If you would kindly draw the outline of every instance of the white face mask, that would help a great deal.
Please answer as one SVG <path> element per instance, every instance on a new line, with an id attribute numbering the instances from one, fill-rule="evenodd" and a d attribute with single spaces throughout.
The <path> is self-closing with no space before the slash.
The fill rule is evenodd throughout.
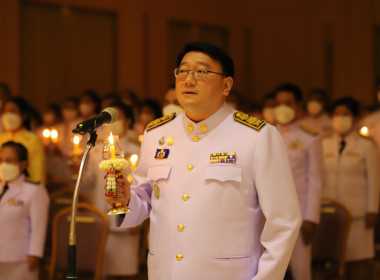
<path id="1" fill-rule="evenodd" d="M 183 112 L 184 112 L 184 110 L 181 106 L 174 104 L 169 104 L 165 106 L 164 106 L 162 110 L 163 115 L 168 115 L 174 112 L 177 114 L 179 114 Z"/>
<path id="2" fill-rule="evenodd" d="M 287 124 L 294 120 L 295 116 L 295 110 L 288 106 L 284 104 L 275 107 L 275 120 L 281 124 Z"/>
<path id="3" fill-rule="evenodd" d="M 332 124 L 336 132 L 340 134 L 344 134 L 348 132 L 352 127 L 353 123 L 353 118 L 350 116 L 333 116 L 332 120 Z"/>
<path id="4" fill-rule="evenodd" d="M 264 107 L 262 113 L 264 120 L 265 120 L 269 123 L 272 124 L 274 123 L 276 119 L 275 118 L 275 109 L 271 107 Z"/>
<path id="5" fill-rule="evenodd" d="M 109 132 L 107 133 L 108 135 L 111 131 L 113 135 L 119 135 L 119 136 L 124 134 L 124 121 L 122 120 L 116 120 L 115 122 L 106 126 L 106 130 Z"/>
<path id="6" fill-rule="evenodd" d="M 314 100 L 307 103 L 307 110 L 309 114 L 309 115 L 314 116 L 319 114 L 323 109 L 323 104 L 321 102 L 315 101 Z"/>
<path id="7" fill-rule="evenodd" d="M 2 182 L 10 182 L 14 180 L 19 177 L 20 173 L 20 170 L 18 165 L 16 164 L 4 162 L 0 164 L 0 177 Z"/>
<path id="8" fill-rule="evenodd" d="M 4 126 L 7 131 L 13 131 L 19 128 L 22 124 L 22 120 L 20 116 L 16 113 L 11 112 L 7 112 L 2 115 L 2 121 Z"/>

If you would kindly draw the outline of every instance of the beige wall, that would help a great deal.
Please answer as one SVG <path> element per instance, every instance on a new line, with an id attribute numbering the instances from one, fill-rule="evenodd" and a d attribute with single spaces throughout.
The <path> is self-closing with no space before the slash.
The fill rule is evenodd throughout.
<path id="1" fill-rule="evenodd" d="M 166 73 L 173 70 L 169 62 L 169 45 L 168 23 L 172 20 L 177 20 L 227 28 L 229 36 L 229 50 L 236 64 L 235 88 L 239 90 L 251 101 L 259 101 L 262 95 L 280 83 L 288 81 L 298 83 L 305 92 L 315 86 L 329 88 L 334 98 L 349 94 L 358 98 L 367 105 L 373 102 L 374 68 L 373 30 L 375 25 L 380 25 L 380 0 L 290 0 L 286 1 L 200 0 L 179 3 L 173 0 L 37 0 L 23 0 L 29 2 L 65 4 L 71 6 L 114 12 L 117 16 L 117 89 L 132 88 L 143 97 L 152 97 L 161 98 L 172 81 Z M 20 86 L 20 12 L 20 0 L 1 0 L 0 7 L 0 80 L 8 83 L 17 94 Z M 332 47 L 331 61 L 328 61 L 327 45 Z M 334 67 L 326 69 L 329 65 Z"/>

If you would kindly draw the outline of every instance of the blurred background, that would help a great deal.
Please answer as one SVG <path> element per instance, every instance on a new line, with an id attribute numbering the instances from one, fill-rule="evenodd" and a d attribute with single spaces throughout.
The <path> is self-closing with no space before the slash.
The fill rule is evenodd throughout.
<path id="1" fill-rule="evenodd" d="M 170 84 L 174 83 L 173 72 L 177 53 L 188 41 L 205 40 L 220 46 L 231 54 L 236 64 L 235 87 L 248 102 L 259 102 L 264 94 L 280 83 L 291 82 L 298 84 L 305 92 L 317 86 L 326 89 L 333 99 L 348 95 L 358 98 L 365 105 L 373 104 L 376 100 L 374 90 L 375 79 L 380 77 L 380 0 L 289 0 L 285 1 L 227 0 L 195 0 L 191 1 L 155 0 L 0 0 L 0 81 L 8 84 L 14 94 L 23 96 L 39 110 L 51 102 L 60 102 L 68 95 L 78 96 L 83 90 L 91 88 L 102 96 L 109 92 L 130 89 L 136 92 L 140 98 L 153 97 L 159 99 L 163 97 Z"/>

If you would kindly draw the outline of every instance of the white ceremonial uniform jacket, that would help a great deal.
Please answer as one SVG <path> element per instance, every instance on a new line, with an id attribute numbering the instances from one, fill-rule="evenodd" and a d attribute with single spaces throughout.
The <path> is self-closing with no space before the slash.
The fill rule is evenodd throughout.
<path id="1" fill-rule="evenodd" d="M 332 120 L 328 114 L 327 113 L 323 113 L 320 117 L 316 118 L 311 118 L 313 117 L 308 116 L 300 120 L 299 123 L 303 126 L 309 127 L 310 128 L 314 130 L 318 133 L 320 137 L 325 137 L 323 136 L 330 135 L 334 130 L 332 124 Z"/>
<path id="2" fill-rule="evenodd" d="M 26 261 L 28 255 L 42 257 L 43 255 L 48 217 L 49 198 L 46 190 L 44 186 L 31 183 L 25 181 L 25 176 L 23 174 L 14 181 L 8 183 L 9 189 L 3 196 L 0 201 L 0 262 L 7 262 Z M 3 183 L 0 190 L 3 191 Z"/>
<path id="3" fill-rule="evenodd" d="M 346 144 L 341 156 L 338 151 L 340 146 L 341 138 L 337 133 L 323 139 L 323 147 L 326 182 L 323 194 L 332 197 L 338 200 L 347 206 L 351 211 L 352 217 L 364 217 L 366 213 L 377 213 L 379 205 L 380 171 L 379 155 L 377 147 L 375 143 L 372 139 L 363 137 L 354 131 L 345 138 Z"/>
<path id="4" fill-rule="evenodd" d="M 117 222 L 126 227 L 135 226 L 139 224 L 150 215 L 150 250 L 148 260 L 149 280 L 205 280 L 216 279 L 220 280 L 283 279 L 301 223 L 301 218 L 293 180 L 284 145 L 276 129 L 267 124 L 259 130 L 247 126 L 234 120 L 232 108 L 225 104 L 220 110 L 204 121 L 195 123 L 182 114 L 161 126 L 145 132 L 141 150 L 140 163 L 133 173 L 134 181 L 130 203 L 131 212 L 125 215 L 124 221 L 121 216 Z M 236 162 L 224 163 L 210 163 L 211 153 L 236 153 Z M 154 158 L 163 148 L 168 157 L 161 159 Z"/>
<path id="5" fill-rule="evenodd" d="M 323 177 L 322 173 L 323 167 L 322 148 L 320 136 L 313 135 L 304 128 L 297 122 L 294 123 L 287 126 L 276 125 L 282 136 L 287 149 L 290 163 L 293 174 L 298 196 L 302 214 L 303 220 L 319 223 L 320 217 L 320 208 L 322 188 Z"/>

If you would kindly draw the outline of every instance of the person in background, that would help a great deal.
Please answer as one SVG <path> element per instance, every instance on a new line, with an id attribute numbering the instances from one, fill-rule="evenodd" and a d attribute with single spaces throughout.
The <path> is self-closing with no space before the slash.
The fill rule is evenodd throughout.
<path id="1" fill-rule="evenodd" d="M 0 145 L 11 140 L 22 144 L 27 148 L 29 159 L 28 171 L 31 181 L 37 183 L 45 184 L 46 180 L 46 167 L 44 146 L 40 138 L 30 130 L 29 105 L 26 100 L 21 97 L 14 96 L 5 101 L 1 111 L 1 118 L 6 132 L 0 133 Z"/>
<path id="2" fill-rule="evenodd" d="M 160 104 L 157 100 L 148 98 L 148 99 L 143 100 L 140 105 L 140 110 L 139 114 L 138 119 L 134 126 L 134 130 L 139 134 L 137 135 L 142 135 L 147 125 L 148 124 L 152 121 L 162 116 L 162 109 Z"/>
<path id="3" fill-rule="evenodd" d="M 322 161 L 322 155 L 321 140 L 316 133 L 307 128 L 301 126 L 297 119 L 297 112 L 302 104 L 302 93 L 299 87 L 293 84 L 284 84 L 277 87 L 274 92 L 276 103 L 275 111 L 276 125 L 283 138 L 286 146 L 301 209 L 303 222 L 301 228 L 293 253 L 290 263 L 291 273 L 294 280 L 311 280 L 311 244 L 313 235 L 320 218 L 320 208 L 322 185 L 323 180 L 322 175 L 323 162 Z"/>
<path id="4" fill-rule="evenodd" d="M 101 100 L 97 93 L 95 91 L 91 90 L 85 90 L 80 97 L 79 109 L 80 115 L 83 120 L 86 120 L 100 113 L 101 105 Z"/>
<path id="5" fill-rule="evenodd" d="M 262 113 L 261 113 L 264 120 L 270 124 L 273 125 L 275 124 L 275 114 L 274 112 L 276 104 L 275 97 L 273 93 L 271 91 L 264 96 L 262 103 Z"/>
<path id="6" fill-rule="evenodd" d="M 5 83 L 0 83 L 0 112 L 5 100 L 9 98 L 11 95 L 11 90 L 7 84 Z M 3 125 L 1 121 L 0 124 L 0 133 L 4 131 Z"/>
<path id="7" fill-rule="evenodd" d="M 132 190 L 124 176 L 117 179 L 118 198 L 106 200 L 112 205 L 117 202 L 128 204 L 132 211 L 124 215 L 117 215 L 117 225 L 124 227 L 134 227 L 150 216 L 150 235 L 148 261 L 148 276 L 150 280 L 169 279 L 196 280 L 241 280 L 264 279 L 279 280 L 283 278 L 299 229 L 301 218 L 296 192 L 283 141 L 275 128 L 261 120 L 235 110 L 225 102 L 233 85 L 234 65 L 230 56 L 218 47 L 204 42 L 195 42 L 187 45 L 179 55 L 174 73 L 176 80 L 176 93 L 179 103 L 186 109 L 184 114 L 165 116 L 150 123 L 145 130 L 141 148 L 139 164 L 132 174 L 133 180 Z M 120 243 L 114 250 L 119 251 Z"/>
<path id="8" fill-rule="evenodd" d="M 37 134 L 42 140 L 43 138 L 43 130 L 47 128 L 50 130 L 54 128 L 55 130 L 57 126 L 57 125 L 62 122 L 62 115 L 61 110 L 59 105 L 55 103 L 49 103 L 46 107 L 42 114 L 42 117 L 43 123 L 37 130 Z"/>
<path id="9" fill-rule="evenodd" d="M 1 144 L 0 157 L 0 255 L 0 280 L 35 280 L 39 279 L 39 267 L 40 261 L 43 256 L 48 218 L 49 198 L 46 190 L 43 185 L 37 185 L 29 182 L 25 174 L 27 174 L 28 156 L 27 150 L 22 144 L 11 141 Z"/>
<path id="10" fill-rule="evenodd" d="M 300 120 L 301 124 L 312 129 L 318 133 L 322 137 L 331 134 L 333 130 L 331 119 L 326 110 L 328 102 L 327 94 L 324 90 L 320 89 L 314 89 L 310 91 L 309 98 L 307 104 L 307 111 L 308 115 L 304 118 Z"/>
<path id="11" fill-rule="evenodd" d="M 64 100 L 61 109 L 63 120 L 61 123 L 57 124 L 56 128 L 58 133 L 58 147 L 60 151 L 63 155 L 67 157 L 71 156 L 73 149 L 73 139 L 74 135 L 72 131 L 80 121 L 79 107 L 79 101 L 76 97 L 70 96 Z"/>
<path id="12" fill-rule="evenodd" d="M 101 110 L 102 110 L 108 107 L 111 107 L 112 104 L 117 103 L 122 103 L 122 101 L 120 95 L 116 92 L 111 92 L 107 94 L 101 99 Z"/>
<path id="13" fill-rule="evenodd" d="M 367 127 L 368 131 L 368 135 L 374 139 L 377 144 L 377 145 L 380 150 L 380 78 L 379 78 L 376 83 L 376 88 L 375 92 L 376 92 L 377 109 L 372 113 L 367 116 L 362 120 L 361 125 Z"/>
<path id="14" fill-rule="evenodd" d="M 124 228 L 119 228 L 115 226 L 115 216 L 108 216 L 110 220 L 110 226 L 103 258 L 103 266 L 102 273 L 106 275 L 108 280 L 114 279 L 132 280 L 138 280 L 139 265 L 138 252 L 139 254 L 140 227 L 128 229 Z M 107 213 L 110 207 L 104 200 L 104 186 L 106 182 L 104 178 L 104 173 L 100 171 L 98 166 L 102 159 L 103 141 L 100 140 L 98 144 L 91 151 L 84 175 L 83 180 L 82 192 L 89 196 L 94 206 L 101 211 Z M 114 135 L 118 135 L 120 146 L 130 164 L 125 173 L 130 174 L 132 164 L 129 157 L 134 154 L 139 156 L 140 144 L 131 139 L 131 128 L 134 122 L 134 117 L 132 108 L 120 102 L 109 105 L 118 111 L 118 119 L 113 123 L 105 126 L 104 129 L 109 136 L 110 132 Z M 117 253 L 114 252 L 116 247 L 118 248 Z"/>
<path id="15" fill-rule="evenodd" d="M 120 96 L 123 103 L 133 108 L 135 122 L 138 122 L 139 111 L 140 105 L 140 100 L 137 93 L 133 90 L 129 88 L 125 89 L 122 89 L 120 92 Z"/>
<path id="16" fill-rule="evenodd" d="M 324 195 L 331 197 L 339 201 L 349 208 L 352 216 L 352 220 L 347 242 L 346 255 L 346 275 L 348 280 L 365 279 L 369 279 L 368 261 L 374 257 L 374 227 L 376 223 L 379 206 L 380 168 L 379 153 L 375 143 L 372 139 L 359 135 L 358 130 L 359 103 L 354 99 L 350 97 L 345 97 L 335 101 L 333 105 L 333 110 L 332 121 L 335 133 L 323 139 L 324 169 L 326 176 L 326 180 L 323 191 Z"/>
<path id="17" fill-rule="evenodd" d="M 169 89 L 166 93 L 164 98 L 165 100 L 164 106 L 162 109 L 162 114 L 164 115 L 168 115 L 174 112 L 177 114 L 183 113 L 185 111 L 184 110 L 179 103 L 176 96 L 175 89 L 175 85 L 171 85 Z"/>

